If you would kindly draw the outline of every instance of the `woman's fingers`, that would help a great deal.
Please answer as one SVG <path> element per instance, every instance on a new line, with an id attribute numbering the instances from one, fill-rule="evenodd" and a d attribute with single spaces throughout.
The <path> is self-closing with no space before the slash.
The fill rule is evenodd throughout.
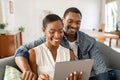
<path id="1" fill-rule="evenodd" d="M 75 71 L 74 73 L 73 80 L 77 80 L 77 72 Z"/>
<path id="2" fill-rule="evenodd" d="M 79 72 L 78 77 L 78 79 L 76 80 L 82 80 L 82 78 L 83 72 Z"/>
<path id="3" fill-rule="evenodd" d="M 49 75 L 47 74 L 40 74 L 38 78 L 38 80 L 50 80 L 49 77 Z"/>
<path id="4" fill-rule="evenodd" d="M 74 74 L 70 73 L 70 77 L 69 80 L 73 80 L 73 75 Z"/>
<path id="5" fill-rule="evenodd" d="M 25 71 L 24 73 L 23 71 L 21 78 L 22 76 L 22 80 L 33 80 L 37 79 L 36 73 L 35 75 L 32 71 Z"/>
<path id="6" fill-rule="evenodd" d="M 65 79 L 68 80 L 82 80 L 82 76 L 83 74 L 84 73 L 80 72 L 79 73 L 75 71 L 76 72 L 70 73 L 70 75 Z"/>

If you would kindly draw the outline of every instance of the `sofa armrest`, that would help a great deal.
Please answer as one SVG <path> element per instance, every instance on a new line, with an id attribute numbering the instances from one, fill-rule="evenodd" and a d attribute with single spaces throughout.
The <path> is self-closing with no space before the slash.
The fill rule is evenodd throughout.
<path id="1" fill-rule="evenodd" d="M 15 63 L 15 57 L 13 56 L 9 57 L 8 57 L 0 59 L 0 80 L 3 80 L 4 76 L 5 70 L 6 65 L 9 65 L 14 67 L 18 69 L 17 65 Z"/>
<path id="2" fill-rule="evenodd" d="M 107 67 L 113 69 L 120 69 L 120 62 L 119 64 L 120 58 L 120 53 L 116 51 L 104 44 L 100 42 L 97 42 L 97 44 L 106 62 Z"/>

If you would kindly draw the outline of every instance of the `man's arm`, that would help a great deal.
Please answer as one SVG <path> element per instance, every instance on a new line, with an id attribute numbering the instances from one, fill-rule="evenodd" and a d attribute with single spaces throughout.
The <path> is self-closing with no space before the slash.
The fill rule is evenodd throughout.
<path id="1" fill-rule="evenodd" d="M 35 41 L 28 44 L 23 45 L 16 50 L 15 57 L 15 61 L 17 65 L 23 73 L 22 75 L 22 79 L 23 78 L 26 80 L 31 80 L 32 77 L 34 79 L 32 80 L 36 80 L 37 77 L 35 73 L 33 73 L 31 69 L 28 61 L 29 57 L 29 55 L 28 50 L 41 44 L 46 40 L 45 36 L 44 36 L 38 40 Z"/>
<path id="2" fill-rule="evenodd" d="M 107 68 L 103 57 L 101 52 L 96 44 L 96 40 L 92 47 L 90 51 L 90 55 L 91 59 L 94 59 L 94 63 L 93 68 L 95 72 L 96 75 L 98 75 L 98 74 L 107 72 Z"/>
<path id="3" fill-rule="evenodd" d="M 27 44 L 21 46 L 17 49 L 15 53 L 15 57 L 19 57 L 22 56 L 28 59 L 29 57 L 28 50 L 41 44 L 44 42 L 45 42 L 46 38 L 44 35 L 43 37 L 37 40 Z"/>
<path id="4" fill-rule="evenodd" d="M 24 80 L 37 80 L 37 76 L 32 70 L 27 59 L 21 56 L 18 57 L 17 58 L 16 56 L 15 61 L 17 65 L 20 69 L 22 72 L 22 76 L 20 77 Z"/>

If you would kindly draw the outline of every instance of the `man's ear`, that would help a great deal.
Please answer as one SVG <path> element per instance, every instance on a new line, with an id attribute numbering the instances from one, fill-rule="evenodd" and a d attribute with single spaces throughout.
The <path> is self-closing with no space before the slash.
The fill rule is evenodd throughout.
<path id="1" fill-rule="evenodd" d="M 42 29 L 43 33 L 45 33 L 45 28 L 43 26 Z"/>
<path id="2" fill-rule="evenodd" d="M 64 19 L 62 16 L 61 20 L 63 21 Z"/>
<path id="3" fill-rule="evenodd" d="M 66 18 L 62 17 L 61 19 L 64 24 L 64 19 Z"/>

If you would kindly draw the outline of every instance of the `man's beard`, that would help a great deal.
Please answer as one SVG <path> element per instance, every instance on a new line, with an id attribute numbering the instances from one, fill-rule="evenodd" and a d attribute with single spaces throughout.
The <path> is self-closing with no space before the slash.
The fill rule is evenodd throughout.
<path id="1" fill-rule="evenodd" d="M 70 29 L 69 27 L 67 31 L 68 35 L 73 36 L 75 36 L 78 30 L 70 27 Z"/>

